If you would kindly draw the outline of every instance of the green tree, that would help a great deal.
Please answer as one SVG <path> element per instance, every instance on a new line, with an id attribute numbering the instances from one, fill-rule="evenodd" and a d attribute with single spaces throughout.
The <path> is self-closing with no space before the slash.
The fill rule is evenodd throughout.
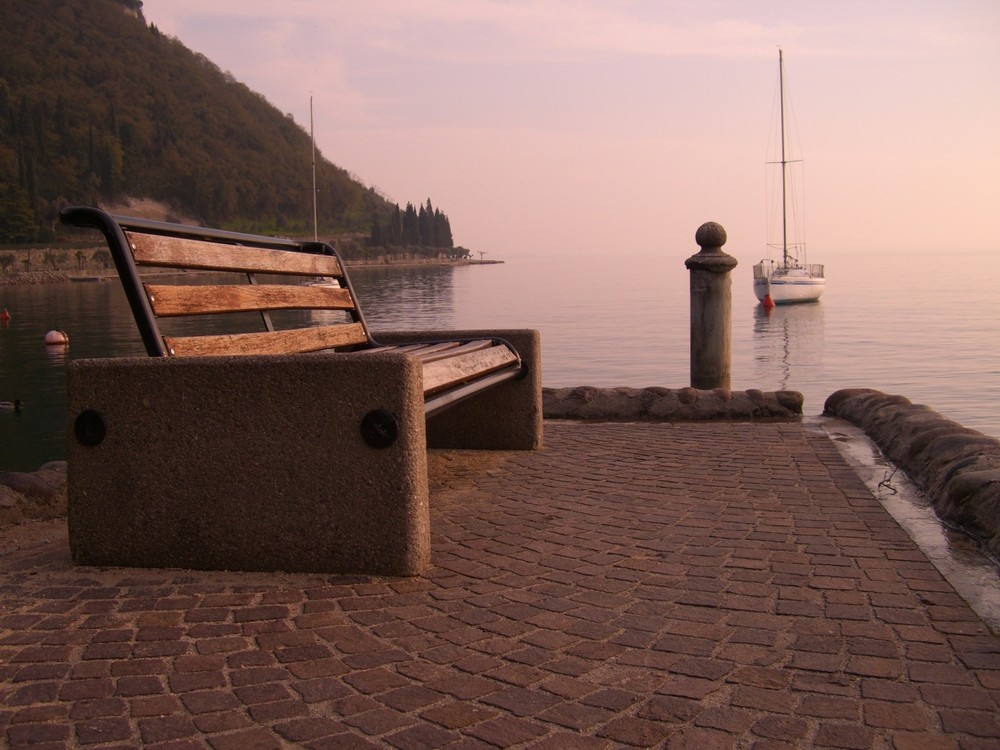
<path id="1" fill-rule="evenodd" d="M 435 234 L 436 246 L 443 248 L 454 248 L 454 243 L 450 223 L 447 216 L 438 210 L 435 210 L 434 219 Z"/>
<path id="2" fill-rule="evenodd" d="M 434 212 L 430 199 L 428 198 L 425 205 L 421 205 L 418 217 L 418 222 L 420 237 L 420 244 L 429 247 L 435 247 L 437 244 L 435 237 Z"/>
<path id="3" fill-rule="evenodd" d="M 394 246 L 402 244 L 402 213 L 398 204 L 395 203 L 393 213 L 389 216 L 388 225 L 385 232 L 385 242 L 386 246 Z"/>
<path id="4" fill-rule="evenodd" d="M 121 145 L 116 136 L 107 135 L 102 138 L 97 151 L 97 165 L 96 173 L 100 180 L 101 189 L 104 195 L 113 199 L 119 192 L 123 183 L 123 172 L 124 160 Z"/>
<path id="5" fill-rule="evenodd" d="M 29 197 L 25 189 L 16 185 L 8 185 L 0 189 L 0 228 L 2 241 L 8 243 L 19 243 L 34 242 L 38 234 L 38 227 L 35 221 Z"/>
<path id="6" fill-rule="evenodd" d="M 415 246 L 420 244 L 419 218 L 416 210 L 412 204 L 408 202 L 402 216 L 402 243 L 405 245 L 411 245 Z"/>
<path id="7" fill-rule="evenodd" d="M 377 219 L 372 222 L 369 238 L 369 246 L 380 247 L 385 245 L 384 233 L 382 224 Z"/>

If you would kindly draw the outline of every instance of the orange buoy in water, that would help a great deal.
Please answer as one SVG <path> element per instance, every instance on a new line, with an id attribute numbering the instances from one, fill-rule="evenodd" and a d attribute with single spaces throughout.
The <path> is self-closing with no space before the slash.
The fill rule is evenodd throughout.
<path id="1" fill-rule="evenodd" d="M 48 332 L 45 336 L 45 345 L 68 345 L 69 341 L 68 335 L 64 331 L 56 330 Z"/>
<path id="2" fill-rule="evenodd" d="M 761 303 L 764 308 L 769 310 L 775 306 L 775 304 L 768 293 L 764 298 Z"/>

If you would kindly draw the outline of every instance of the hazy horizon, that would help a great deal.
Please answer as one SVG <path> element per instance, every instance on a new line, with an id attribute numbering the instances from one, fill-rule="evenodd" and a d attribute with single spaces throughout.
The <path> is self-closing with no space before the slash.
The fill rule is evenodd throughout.
<path id="1" fill-rule="evenodd" d="M 653 2 L 442 0 L 409 4 L 380 0 L 261 2 L 257 0 L 144 0 L 145 19 L 226 70 L 309 129 L 309 97 L 313 98 L 316 143 L 323 155 L 397 203 L 431 201 L 448 214 L 457 243 L 496 258 L 528 252 L 569 253 L 662 252 L 680 259 L 696 251 L 694 232 L 705 220 L 719 221 L 730 235 L 725 249 L 747 266 L 766 254 L 765 165 L 777 76 L 777 47 L 784 48 L 788 97 L 805 163 L 805 234 L 812 260 L 836 267 L 838 254 L 885 248 L 889 251 L 999 250 L 992 223 L 1000 200 L 1000 5 L 991 0 L 858 2 Z"/>

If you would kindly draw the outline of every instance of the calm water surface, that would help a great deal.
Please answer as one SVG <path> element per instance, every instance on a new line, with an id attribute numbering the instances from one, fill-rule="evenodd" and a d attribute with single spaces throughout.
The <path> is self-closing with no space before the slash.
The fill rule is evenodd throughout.
<path id="1" fill-rule="evenodd" d="M 1000 294 L 1000 263 L 992 256 L 951 252 L 947 258 L 937 255 L 841 255 L 827 261 L 828 287 L 820 303 L 763 312 L 752 295 L 750 267 L 758 258 L 742 258 L 733 275 L 733 388 L 796 389 L 804 394 L 806 415 L 820 414 L 826 397 L 842 387 L 864 386 L 907 396 L 977 430 L 1000 438 Z M 545 386 L 683 386 L 689 384 L 689 297 L 685 256 L 518 256 L 501 265 L 352 271 L 352 277 L 373 330 L 416 328 L 531 327 L 541 330 Z M 65 457 L 65 365 L 70 358 L 144 355 L 119 284 L 115 281 L 0 288 L 0 303 L 13 317 L 0 331 L 0 401 L 23 400 L 23 414 L 0 412 L 0 470 L 34 470 L 44 462 Z M 51 329 L 65 329 L 72 341 L 67 349 L 46 347 L 42 338 Z"/>

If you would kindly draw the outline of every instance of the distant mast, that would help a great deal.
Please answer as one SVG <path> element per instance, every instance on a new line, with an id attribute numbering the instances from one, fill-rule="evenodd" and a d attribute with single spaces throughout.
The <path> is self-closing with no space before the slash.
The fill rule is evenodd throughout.
<path id="1" fill-rule="evenodd" d="M 779 90 L 781 154 L 782 217 L 782 235 L 783 263 L 787 268 L 788 262 L 787 217 L 786 182 L 786 169 L 787 165 L 785 139 L 785 106 L 783 80 L 783 50 L 779 46 Z"/>
<path id="2" fill-rule="evenodd" d="M 313 97 L 310 95 L 310 128 L 312 161 L 312 207 L 313 219 L 314 241 L 318 241 L 317 197 L 316 176 L 316 160 L 315 143 L 313 121 Z"/>

